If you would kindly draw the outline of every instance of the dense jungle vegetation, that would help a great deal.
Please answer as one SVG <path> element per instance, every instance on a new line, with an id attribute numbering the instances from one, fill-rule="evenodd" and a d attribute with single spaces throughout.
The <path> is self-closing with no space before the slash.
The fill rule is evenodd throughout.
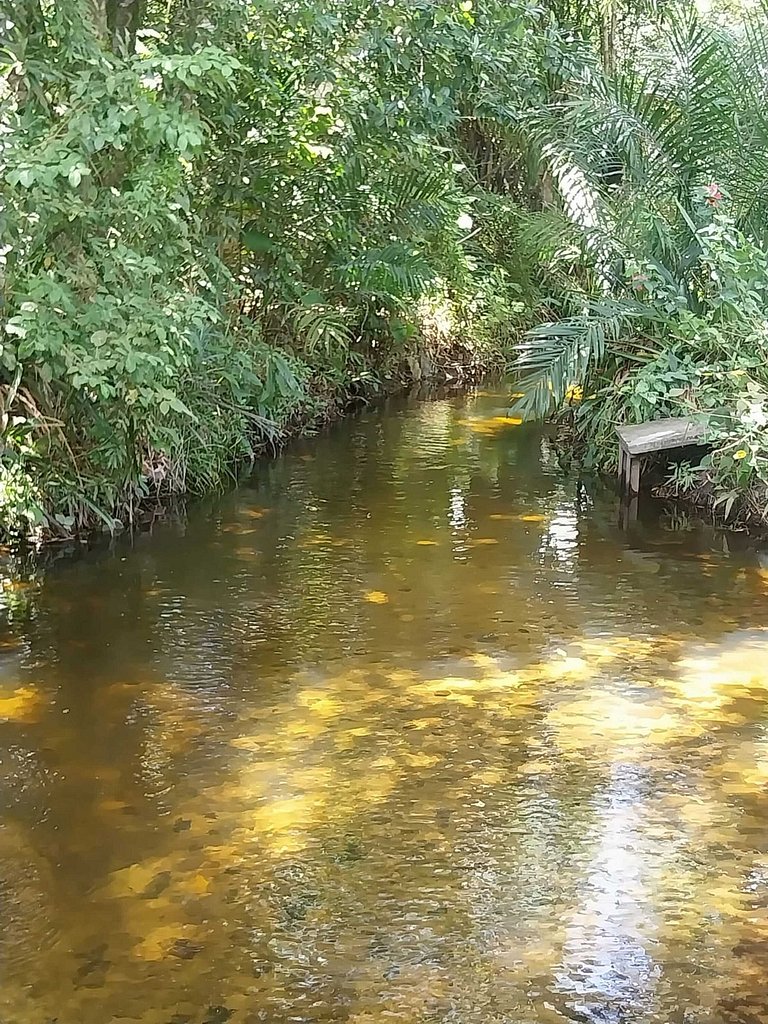
<path id="1" fill-rule="evenodd" d="M 768 17 L 764 10 L 630 0 L 164 0 L 16 0 L 0 17 L 0 321 L 0 430 L 2 434 L 0 509 L 5 533 L 66 535 L 96 523 L 127 525 L 150 494 L 214 489 L 244 458 L 351 397 L 443 367 L 485 368 L 520 361 L 527 377 L 519 407 L 528 415 L 567 415 L 586 465 L 611 469 L 616 422 L 727 408 L 711 425 L 712 452 L 701 469 L 682 463 L 670 481 L 686 493 L 701 486 L 729 512 L 747 503 L 760 514 L 768 501 L 768 323 Z"/>

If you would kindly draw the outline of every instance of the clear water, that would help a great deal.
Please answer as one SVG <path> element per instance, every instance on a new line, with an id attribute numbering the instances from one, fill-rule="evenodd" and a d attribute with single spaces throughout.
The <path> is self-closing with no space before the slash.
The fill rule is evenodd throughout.
<path id="1" fill-rule="evenodd" d="M 496 1024 L 595 1022 L 602 1024 L 753 1024 L 768 1017 L 768 577 L 748 545 L 663 518 L 620 531 L 614 497 L 596 495 L 560 473 L 546 434 L 504 420 L 504 395 L 482 394 L 371 410 L 259 467 L 253 481 L 181 526 L 169 524 L 108 551 L 66 560 L 30 580 L 1 580 L 9 621 L 0 651 L 0 1020 L 5 1024 L 241 1024 L 302 1022 Z"/>

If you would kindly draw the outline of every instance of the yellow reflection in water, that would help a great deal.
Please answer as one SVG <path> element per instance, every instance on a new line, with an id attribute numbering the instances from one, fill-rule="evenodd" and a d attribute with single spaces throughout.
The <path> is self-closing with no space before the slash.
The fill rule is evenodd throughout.
<path id="1" fill-rule="evenodd" d="M 473 433 L 481 435 L 495 435 L 507 428 L 521 425 L 524 421 L 519 417 L 515 417 L 495 415 L 483 419 L 477 418 L 461 419 L 457 421 L 459 425 L 469 430 Z"/>
<path id="2" fill-rule="evenodd" d="M 0 696 L 0 720 L 27 722 L 35 720 L 41 709 L 42 701 L 38 691 L 33 685 L 16 688 L 9 696 Z"/>

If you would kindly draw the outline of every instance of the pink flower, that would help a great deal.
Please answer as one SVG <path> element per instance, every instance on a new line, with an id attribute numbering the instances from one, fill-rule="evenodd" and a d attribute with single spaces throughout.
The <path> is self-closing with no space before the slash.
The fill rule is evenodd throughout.
<path id="1" fill-rule="evenodd" d="M 711 182 L 705 189 L 705 200 L 710 206 L 714 206 L 723 199 L 723 196 L 719 186 L 716 182 Z"/>
<path id="2" fill-rule="evenodd" d="M 645 290 L 649 279 L 643 273 L 636 273 L 632 275 L 630 280 L 632 288 L 637 292 L 641 292 Z"/>

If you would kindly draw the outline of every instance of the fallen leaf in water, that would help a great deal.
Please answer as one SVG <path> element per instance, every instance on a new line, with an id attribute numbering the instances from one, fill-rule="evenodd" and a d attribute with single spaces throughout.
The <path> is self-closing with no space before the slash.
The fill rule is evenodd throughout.
<path id="1" fill-rule="evenodd" d="M 537 759 L 526 762 L 519 766 L 517 770 L 520 774 L 529 775 L 548 775 L 552 773 L 554 769 L 552 764 L 542 759 Z"/>
<path id="2" fill-rule="evenodd" d="M 99 811 L 110 813 L 113 812 L 123 812 L 131 806 L 125 801 L 114 799 L 103 799 L 96 804 L 98 812 Z"/>
<path id="3" fill-rule="evenodd" d="M 438 546 L 438 542 L 433 540 L 423 539 L 421 540 L 417 540 L 416 543 L 419 546 Z"/>
<path id="4" fill-rule="evenodd" d="M 472 777 L 472 781 L 488 785 L 498 785 L 503 783 L 508 777 L 506 773 L 499 769 L 487 769 L 476 773 Z"/>
<path id="5" fill-rule="evenodd" d="M 389 598 L 384 592 L 374 590 L 366 593 L 364 599 L 370 603 L 379 604 L 385 604 L 389 602 Z"/>
<path id="6" fill-rule="evenodd" d="M 407 752 L 403 756 L 404 761 L 412 767 L 430 767 L 438 764 L 442 759 L 436 755 L 431 755 L 423 751 L 414 753 Z"/>
<path id="7" fill-rule="evenodd" d="M 30 686 L 18 688 L 10 697 L 0 698 L 0 720 L 15 721 L 27 721 L 34 720 L 41 707 L 41 698 L 35 688 Z"/>

